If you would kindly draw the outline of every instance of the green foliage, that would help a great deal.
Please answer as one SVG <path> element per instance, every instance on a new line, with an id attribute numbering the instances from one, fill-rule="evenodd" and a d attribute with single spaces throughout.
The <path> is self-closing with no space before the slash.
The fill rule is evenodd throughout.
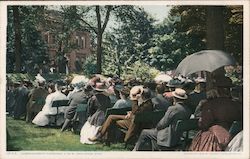
<path id="1" fill-rule="evenodd" d="M 152 46 L 151 39 L 153 37 L 154 31 L 153 24 L 154 20 L 142 9 L 136 6 L 127 5 L 125 6 L 120 6 L 114 10 L 114 18 L 119 25 L 114 25 L 110 31 L 105 33 L 103 45 L 104 53 L 103 64 L 104 62 L 103 72 L 106 74 L 116 74 L 120 75 L 124 73 L 126 67 L 133 64 L 136 60 L 141 60 L 146 63 L 148 63 L 149 54 L 148 49 Z"/>
<path id="2" fill-rule="evenodd" d="M 148 82 L 153 81 L 153 80 L 159 72 L 158 70 L 152 67 L 151 67 L 145 63 L 141 60 L 138 60 L 140 61 L 136 61 L 133 65 L 132 63 L 131 67 L 125 68 L 127 69 L 122 76 L 123 79 L 132 78 L 130 77 L 134 78 L 139 79 L 144 82 Z"/>
<path id="3" fill-rule="evenodd" d="M 89 77 L 94 74 L 96 73 L 96 59 L 95 55 L 90 55 L 92 56 L 88 56 L 85 61 L 83 65 L 83 74 L 87 76 L 88 77 Z"/>
<path id="4" fill-rule="evenodd" d="M 42 14 L 43 12 L 43 7 L 39 6 L 19 6 L 20 21 L 21 33 L 21 62 L 22 72 L 26 72 L 33 73 L 34 69 L 33 68 L 35 64 L 42 65 L 43 61 L 48 62 L 48 59 L 47 48 L 43 40 L 42 39 L 41 34 L 38 29 L 38 25 L 40 21 L 41 23 L 43 18 Z M 14 70 L 15 65 L 14 44 L 14 36 L 13 19 L 13 15 L 12 6 L 8 6 L 8 10 L 7 41 L 7 72 L 13 72 Z"/>
<path id="5" fill-rule="evenodd" d="M 174 27 L 177 33 L 183 33 L 187 36 L 187 40 L 192 42 L 186 47 L 194 49 L 192 51 L 199 50 L 206 48 L 206 38 L 207 24 L 206 26 L 207 18 L 207 11 L 206 13 L 207 6 L 176 6 L 171 9 L 170 14 L 171 17 L 180 17 L 180 21 L 174 23 Z M 226 6 L 223 13 L 224 21 L 223 25 L 224 29 L 224 39 L 225 51 L 231 53 L 241 65 L 243 60 L 242 58 L 243 50 L 243 10 L 242 6 Z M 189 54 L 193 53 L 190 49 Z M 182 39 L 177 39 L 175 40 L 179 41 Z M 187 45 L 182 45 L 185 46 Z"/>
<path id="6" fill-rule="evenodd" d="M 180 61 L 188 55 L 197 51 L 204 49 L 204 44 L 196 38 L 190 36 L 185 34 L 186 33 L 178 33 L 173 30 L 171 31 L 173 32 L 168 32 L 163 35 L 157 35 L 157 33 L 154 37 L 154 42 L 155 46 L 149 49 L 150 55 L 149 54 L 150 60 L 150 65 L 151 65 L 162 71 L 171 70 L 176 68 Z M 169 25 L 165 26 L 166 27 Z"/>
<path id="7" fill-rule="evenodd" d="M 16 74 L 12 73 L 14 74 L 8 73 L 10 74 L 6 74 L 6 78 L 8 79 L 8 82 L 14 82 L 27 80 L 31 81 L 34 81 L 35 77 L 33 75 L 29 74 L 15 73 Z"/>

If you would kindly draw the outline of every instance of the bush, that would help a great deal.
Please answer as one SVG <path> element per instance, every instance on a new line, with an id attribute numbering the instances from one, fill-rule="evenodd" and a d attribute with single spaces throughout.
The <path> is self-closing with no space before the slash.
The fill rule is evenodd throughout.
<path id="1" fill-rule="evenodd" d="M 88 56 L 85 61 L 83 65 L 83 71 L 84 75 L 86 75 L 88 77 L 92 76 L 91 75 L 96 73 L 96 67 L 97 63 L 96 60 L 96 56 L 94 55 L 90 55 L 92 56 Z"/>
<path id="2" fill-rule="evenodd" d="M 136 61 L 132 66 L 127 68 L 127 71 L 124 71 L 123 75 L 122 76 L 123 79 L 126 79 L 130 77 L 135 78 L 142 80 L 142 82 L 148 82 L 153 80 L 160 71 L 154 68 L 139 60 L 140 61 Z"/>

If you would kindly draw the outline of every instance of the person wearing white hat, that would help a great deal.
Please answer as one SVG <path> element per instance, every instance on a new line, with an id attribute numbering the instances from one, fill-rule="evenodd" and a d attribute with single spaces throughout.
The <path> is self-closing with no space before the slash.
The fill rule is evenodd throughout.
<path id="1" fill-rule="evenodd" d="M 132 111 L 127 112 L 127 115 L 109 115 L 108 117 L 102 126 L 98 131 L 98 132 L 95 137 L 91 138 L 88 139 L 93 142 L 100 140 L 103 136 L 107 135 L 108 137 L 110 136 L 110 126 L 114 124 L 125 129 L 127 129 L 127 131 L 124 138 L 124 142 L 127 142 L 131 137 L 137 133 L 138 133 L 138 125 L 136 125 L 133 121 L 136 115 L 140 113 L 153 111 L 153 104 L 150 97 L 151 97 L 151 93 L 149 89 L 148 88 L 144 88 L 141 86 L 134 86 L 130 91 L 130 99 L 132 102 Z M 109 142 L 110 138 L 109 139 L 105 140 Z M 141 128 L 144 125 L 140 125 Z"/>
<path id="2" fill-rule="evenodd" d="M 149 129 L 144 129 L 141 133 L 138 140 L 135 145 L 133 151 L 149 150 L 163 150 L 167 148 L 172 147 L 177 145 L 180 139 L 180 135 L 179 133 L 175 131 L 176 124 L 178 120 L 182 120 L 189 119 L 191 115 L 191 111 L 184 103 L 184 101 L 189 97 L 186 95 L 186 91 L 180 88 L 176 88 L 172 93 L 174 97 L 174 103 L 173 105 L 169 107 L 164 116 L 158 123 L 156 127 L 157 128 Z M 149 142 L 150 140 L 151 146 L 152 147 L 146 147 L 148 141 Z"/>

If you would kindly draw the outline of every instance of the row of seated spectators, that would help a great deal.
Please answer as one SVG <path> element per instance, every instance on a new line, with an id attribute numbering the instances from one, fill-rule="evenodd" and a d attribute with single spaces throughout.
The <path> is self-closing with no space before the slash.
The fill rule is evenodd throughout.
<path id="1" fill-rule="evenodd" d="M 80 125 L 80 142 L 84 144 L 94 144 L 98 142 L 103 142 L 108 145 L 122 138 L 123 142 L 134 145 L 133 151 L 150 150 L 166 150 L 179 144 L 182 133 L 176 132 L 175 128 L 178 120 L 187 120 L 191 118 L 197 118 L 200 131 L 195 136 L 191 144 L 187 149 L 191 151 L 223 151 L 230 148 L 227 147 L 233 136 L 228 132 L 230 127 L 234 121 L 242 121 L 242 98 L 233 99 L 230 93 L 230 89 L 232 85 L 229 78 L 217 78 L 213 83 L 214 87 L 206 91 L 206 80 L 198 78 L 195 82 L 188 80 L 182 82 L 176 79 L 166 83 L 161 83 L 157 84 L 153 82 L 145 83 L 140 83 L 137 81 L 132 81 L 125 83 L 118 78 L 114 78 L 107 81 L 103 81 L 97 77 L 93 77 L 87 85 L 81 83 L 74 85 L 74 89 L 70 91 L 63 90 L 65 85 L 62 81 L 52 82 L 45 86 L 45 82 L 39 82 L 36 88 L 30 89 L 29 84 L 26 80 L 20 85 L 17 83 L 7 91 L 7 112 L 16 119 L 20 119 L 24 115 L 27 122 L 31 122 L 39 126 L 55 125 L 62 126 L 61 131 L 69 130 L 73 127 L 78 107 L 82 104 L 86 105 L 85 114 L 85 118 L 81 118 Z M 149 125 L 143 122 L 135 122 L 136 117 L 145 114 L 157 111 L 162 111 L 164 112 L 160 119 L 151 118 L 153 124 Z M 113 114 L 104 116 L 109 108 L 118 109 L 128 108 L 126 114 Z M 69 106 L 65 106 L 57 108 L 52 107 L 52 103 L 58 100 L 69 100 Z M 60 113 L 64 114 L 55 121 L 53 115 Z M 126 130 L 124 135 L 118 133 L 117 128 Z"/>

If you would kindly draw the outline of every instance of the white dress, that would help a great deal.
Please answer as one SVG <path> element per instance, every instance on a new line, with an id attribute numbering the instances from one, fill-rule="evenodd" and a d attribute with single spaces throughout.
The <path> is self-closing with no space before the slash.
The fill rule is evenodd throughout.
<path id="1" fill-rule="evenodd" d="M 44 126 L 48 125 L 50 121 L 49 119 L 49 115 L 53 115 L 57 113 L 57 108 L 54 107 L 53 109 L 52 105 L 53 101 L 58 100 L 67 100 L 68 98 L 64 94 L 59 91 L 57 91 L 55 92 L 50 94 L 46 97 L 45 104 L 42 109 L 35 117 L 32 122 L 33 123 L 39 126 Z M 60 113 L 65 112 L 66 107 L 60 107 L 58 110 Z M 59 125 L 64 122 L 62 120 L 57 120 L 57 123 L 55 124 Z"/>
<path id="2" fill-rule="evenodd" d="M 98 129 L 102 126 L 98 126 L 92 125 L 88 122 L 90 121 L 86 121 L 81 130 L 80 135 L 80 142 L 83 144 L 94 144 L 97 142 L 93 142 L 89 140 L 88 139 L 88 138 L 92 138 L 95 137 L 98 131 Z"/>
<path id="3" fill-rule="evenodd" d="M 238 133 L 230 142 L 227 147 L 225 151 L 243 151 L 243 131 L 242 131 Z"/>

